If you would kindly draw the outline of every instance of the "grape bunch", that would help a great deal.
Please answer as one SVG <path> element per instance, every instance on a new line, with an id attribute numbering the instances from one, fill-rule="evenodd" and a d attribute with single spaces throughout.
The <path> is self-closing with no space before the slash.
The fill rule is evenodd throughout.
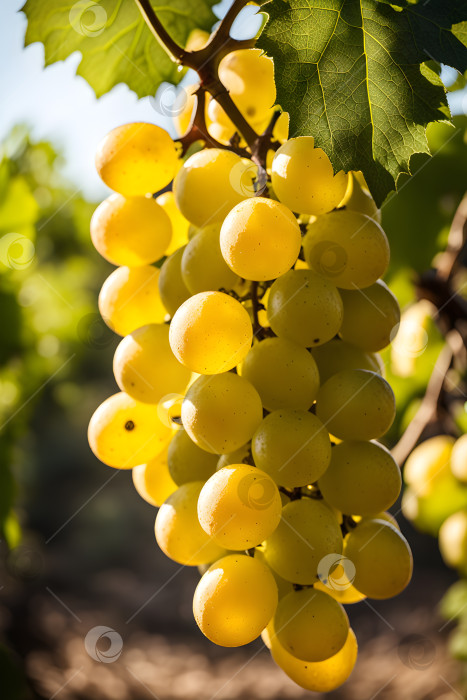
<path id="1" fill-rule="evenodd" d="M 134 487 L 146 501 L 158 508 L 154 534 L 162 551 L 180 565 L 199 566 L 202 576 L 194 594 L 193 609 L 198 628 L 214 643 L 229 647 L 247 644 L 261 635 L 277 664 L 299 685 L 322 693 L 338 686 L 350 675 L 357 657 L 357 643 L 343 606 L 366 598 L 385 599 L 401 593 L 411 578 L 412 552 L 387 509 L 399 498 L 401 473 L 390 452 L 376 440 L 385 434 L 395 417 L 395 402 L 378 351 L 389 344 L 401 317 L 396 299 L 381 279 L 389 262 L 389 243 L 379 223 L 379 213 L 360 173 L 335 173 L 328 158 L 311 137 L 287 138 L 287 115 L 282 115 L 263 165 L 230 149 L 220 146 L 233 138 L 235 128 L 213 100 L 207 105 L 220 147 L 202 148 L 181 159 L 179 147 L 162 128 L 149 124 L 130 124 L 111 130 L 99 148 L 96 160 L 99 176 L 115 192 L 97 208 L 91 223 L 92 241 L 101 255 L 118 267 L 103 284 L 98 303 L 103 319 L 122 339 L 114 355 L 114 375 L 121 392 L 105 400 L 90 419 L 89 442 L 96 456 L 111 468 L 132 469 Z M 275 94 L 271 60 L 254 49 L 233 52 L 221 64 L 220 75 L 242 113 L 264 127 L 271 118 Z M 179 122 L 194 108 L 189 100 Z"/>

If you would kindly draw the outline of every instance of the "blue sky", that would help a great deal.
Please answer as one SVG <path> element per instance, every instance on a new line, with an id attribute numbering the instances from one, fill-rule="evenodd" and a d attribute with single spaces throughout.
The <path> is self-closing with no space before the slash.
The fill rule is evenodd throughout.
<path id="1" fill-rule="evenodd" d="M 23 49 L 26 18 L 19 10 L 24 0 L 4 0 L 0 5 L 0 56 L 2 68 L 0 79 L 0 93 L 3 97 L 0 113 L 0 140 L 8 133 L 12 126 L 20 122 L 28 124 L 34 137 L 50 139 L 65 155 L 64 173 L 90 198 L 99 199 L 106 195 L 106 190 L 95 173 L 93 163 L 96 147 L 102 137 L 113 127 L 126 122 L 140 120 L 154 122 L 169 129 L 167 121 L 152 107 L 149 97 L 140 100 L 124 85 L 117 86 L 108 94 L 97 100 L 92 90 L 83 79 L 74 75 L 80 59 L 78 54 L 43 70 L 43 48 L 39 43 Z M 455 96 L 452 108 L 457 113 L 467 110 L 467 98 L 465 94 Z"/>

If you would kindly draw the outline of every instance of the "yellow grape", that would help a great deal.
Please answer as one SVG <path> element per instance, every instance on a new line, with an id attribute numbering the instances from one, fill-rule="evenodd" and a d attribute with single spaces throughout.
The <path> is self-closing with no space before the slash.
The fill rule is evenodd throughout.
<path id="1" fill-rule="evenodd" d="M 137 329 L 123 339 L 118 346 L 114 356 L 113 367 L 115 378 L 119 387 L 135 399 L 147 403 L 157 403 L 164 397 L 171 393 L 183 393 L 186 388 L 191 377 L 191 373 L 186 367 L 179 363 L 172 353 L 169 342 L 169 327 L 165 324 L 150 324 Z"/>
<path id="2" fill-rule="evenodd" d="M 284 506 L 281 521 L 279 525 L 271 536 L 267 538 L 263 545 L 264 556 L 267 564 L 283 578 L 294 583 L 304 585 L 311 585 L 317 580 L 318 566 L 321 560 L 330 553 L 341 554 L 343 546 L 343 541 L 340 527 L 336 517 L 331 508 L 321 501 L 309 498 L 303 498 L 291 502 Z"/>
<path id="3" fill-rule="evenodd" d="M 392 424 L 395 417 L 395 399 L 390 385 L 379 375 L 369 370 L 344 370 L 334 375 L 323 384 L 318 394 L 316 415 L 326 426 L 330 433 L 343 440 L 368 440 L 380 437 L 386 433 Z"/>
<path id="4" fill-rule="evenodd" d="M 301 246 L 301 231 L 296 219 L 290 210 L 279 202 L 262 197 L 257 197 L 240 202 L 230 211 L 223 222 L 220 234 L 220 245 L 223 257 L 231 269 L 243 279 L 262 281 L 274 279 L 282 275 L 292 267 L 298 256 Z"/>
<path id="5" fill-rule="evenodd" d="M 216 374 L 230 370 L 244 359 L 251 347 L 253 332 L 249 314 L 241 303 L 224 293 L 211 291 L 197 294 L 183 303 L 174 314 L 170 327 L 169 339 L 172 350 L 176 358 L 192 371 L 202 374 Z"/>
<path id="6" fill-rule="evenodd" d="M 428 333 L 433 325 L 433 315 L 437 313 L 436 308 L 427 300 L 420 300 L 404 310 L 401 316 L 401 321 L 391 346 L 391 370 L 393 374 L 402 377 L 412 377 L 416 371 L 418 358 L 422 356 L 428 345 L 429 339 Z"/>
<path id="7" fill-rule="evenodd" d="M 100 144 L 96 154 L 96 168 L 99 175 L 106 185 L 115 191 L 126 196 L 142 196 L 155 193 L 168 185 L 174 177 L 177 167 L 178 158 L 174 142 L 165 130 L 153 124 L 138 122 L 119 126 L 110 131 Z"/>
<path id="8" fill-rule="evenodd" d="M 97 251 L 107 260 L 115 265 L 127 265 L 131 267 L 153 263 L 163 256 L 169 246 L 172 235 L 172 229 L 170 219 L 164 211 L 152 197 L 124 197 L 118 194 L 113 194 L 99 205 L 92 216 L 90 227 L 92 241 Z"/>
<path id="9" fill-rule="evenodd" d="M 384 599 L 392 597 L 398 594 L 407 586 L 411 579 L 413 563 L 410 548 L 406 540 L 400 532 L 387 521 L 374 519 L 361 521 L 345 538 L 344 555 L 355 565 L 355 577 L 353 583 L 357 590 L 371 598 Z"/>
<path id="10" fill-rule="evenodd" d="M 136 401 L 125 393 L 121 392 L 113 395 L 106 399 L 96 410 L 90 420 L 88 431 L 88 440 L 91 448 L 96 457 L 109 466 L 124 469 L 128 469 L 147 462 L 157 456 L 169 442 L 172 432 L 171 428 L 161 422 L 158 415 L 157 406 L 141 403 Z"/>
<path id="11" fill-rule="evenodd" d="M 331 460 L 331 445 L 328 433 L 319 419 L 309 412 L 283 409 L 274 411 L 265 417 L 252 438 L 252 453 L 256 466 L 268 473 L 277 483 L 288 488 L 302 487 L 318 480 L 325 472 Z"/>
<path id="12" fill-rule="evenodd" d="M 322 149 L 314 147 L 314 139 L 310 136 L 301 136 L 287 141 L 277 150 L 273 160 L 271 173 L 272 187 L 279 200 L 295 212 L 310 215 L 319 215 L 334 209 L 344 197 L 347 185 L 347 177 L 342 170 L 335 175 L 330 160 Z"/>
<path id="13" fill-rule="evenodd" d="M 377 206 L 373 198 L 367 188 L 363 187 L 356 176 L 356 173 L 351 171 L 348 175 L 348 182 L 346 191 L 343 200 L 340 202 L 339 207 L 344 207 L 350 210 L 359 212 L 373 218 L 377 223 L 381 223 L 381 211 Z"/>
<path id="14" fill-rule="evenodd" d="M 352 583 L 355 573 L 355 569 L 352 562 L 344 557 L 333 557 L 334 560 L 329 569 L 325 566 L 323 571 L 319 573 L 320 579 L 313 585 L 314 589 L 321 591 L 327 594 L 343 605 L 354 604 L 360 602 L 367 597 L 357 590 Z"/>
<path id="15" fill-rule="evenodd" d="M 401 488 L 401 480 L 400 469 L 389 451 L 383 446 L 377 443 L 348 440 L 333 447 L 330 464 L 328 468 L 319 480 L 319 487 L 325 500 L 340 511 L 347 514 L 370 515 L 383 511 L 394 503 L 399 495 Z"/>
<path id="16" fill-rule="evenodd" d="M 283 337 L 305 347 L 310 347 L 324 344 L 336 335 L 341 326 L 343 318 L 343 307 L 341 298 L 334 284 L 316 274 L 310 270 L 290 270 L 274 282 L 270 289 L 267 304 L 267 316 L 272 329 L 279 337 Z"/>
<path id="17" fill-rule="evenodd" d="M 249 456 L 251 460 L 250 445 L 251 444 L 247 443 L 236 450 L 228 454 L 221 455 L 218 460 L 216 469 L 217 471 L 224 467 L 229 466 L 235 464 L 248 463 L 245 461 Z"/>
<path id="18" fill-rule="evenodd" d="M 201 491 L 198 503 L 198 517 L 202 528 L 220 545 L 231 550 L 245 550 L 256 546 L 273 533 L 279 523 L 282 505 L 278 488 L 270 476 L 261 470 L 246 464 L 238 464 L 222 468 L 209 478 Z"/>
<path id="19" fill-rule="evenodd" d="M 321 662 L 304 662 L 291 655 L 277 640 L 271 622 L 269 626 L 271 645 L 271 655 L 276 663 L 295 683 L 309 691 L 324 693 L 330 692 L 344 683 L 351 674 L 356 662 L 358 649 L 356 638 L 353 630 L 349 629 L 348 637 L 343 647 L 333 656 Z"/>
<path id="20" fill-rule="evenodd" d="M 192 294 L 207 291 L 216 291 L 220 289 L 231 290 L 239 283 L 239 278 L 229 267 L 222 256 L 219 239 L 220 229 L 220 224 L 216 223 L 199 229 L 195 236 L 191 239 L 185 248 L 182 259 L 181 268 L 183 279 L 186 286 Z"/>
<path id="21" fill-rule="evenodd" d="M 222 374 L 198 378 L 189 388 L 182 405 L 182 421 L 185 429 L 192 440 L 204 450 L 217 454 L 228 454 L 246 444 L 252 437 L 263 417 L 261 401 L 257 392 L 247 380 L 233 373 L 228 372 Z"/>
<path id="22" fill-rule="evenodd" d="M 199 89 L 199 84 L 185 86 L 175 99 L 172 119 L 173 123 L 178 136 L 183 136 L 189 129 L 197 103 L 197 97 L 195 93 Z"/>
<path id="23" fill-rule="evenodd" d="M 205 481 L 213 474 L 216 469 L 218 459 L 217 455 L 211 454 L 197 446 L 187 434 L 184 429 L 177 431 L 171 441 L 168 451 L 168 466 L 170 474 L 175 483 L 179 485 L 192 481 Z"/>
<path id="24" fill-rule="evenodd" d="M 286 595 L 294 590 L 292 583 L 284 579 L 272 569 L 268 567 L 273 576 L 277 586 L 279 599 Z M 256 560 L 260 561 L 267 565 L 262 548 L 261 547 L 257 547 L 254 552 L 254 556 Z"/>
<path id="25" fill-rule="evenodd" d="M 223 555 L 225 551 L 215 543 L 200 527 L 197 516 L 197 501 L 204 482 L 200 481 L 194 481 L 180 486 L 162 505 L 158 511 L 155 523 L 155 534 L 158 545 L 167 556 L 178 563 L 191 566 L 210 563 Z"/>
<path id="26" fill-rule="evenodd" d="M 315 361 L 308 351 L 303 347 L 283 338 L 268 338 L 254 345 L 238 368 L 239 374 L 251 382 L 258 392 L 265 408 L 270 411 L 280 408 L 297 408 L 305 411 L 310 408 L 317 395 L 319 387 L 319 375 Z"/>
<path id="27" fill-rule="evenodd" d="M 379 280 L 374 284 L 364 289 L 351 291 L 342 289 L 340 292 L 344 307 L 344 318 L 339 333 L 342 339 L 366 351 L 375 352 L 384 348 L 389 345 L 400 322 L 400 309 L 396 298 L 383 281 Z"/>
<path id="28" fill-rule="evenodd" d="M 172 317 L 180 305 L 190 297 L 190 293 L 186 286 L 182 276 L 181 265 L 183 254 L 185 247 L 181 247 L 169 256 L 164 262 L 160 269 L 160 273 L 158 283 L 161 300 L 165 308 Z"/>
<path id="29" fill-rule="evenodd" d="M 276 91 L 274 77 L 274 67 L 272 59 L 267 56 L 259 49 L 242 49 L 228 53 L 219 64 L 219 77 L 222 83 L 227 89 L 234 102 L 249 122 L 259 122 L 267 116 L 276 99 Z"/>
<path id="30" fill-rule="evenodd" d="M 185 47 L 186 51 L 195 51 L 204 48 L 207 43 L 211 34 L 203 30 L 196 28 L 191 31 L 188 37 Z"/>
<path id="31" fill-rule="evenodd" d="M 323 345 L 315 347 L 311 349 L 311 354 L 317 365 L 321 382 L 323 384 L 332 376 L 338 372 L 345 370 L 356 369 L 363 369 L 382 374 L 382 367 L 379 361 L 379 356 L 364 351 L 340 339 L 334 338 Z"/>
<path id="32" fill-rule="evenodd" d="M 274 626 L 278 641 L 288 652 L 298 659 L 315 662 L 326 660 L 338 652 L 344 646 L 349 630 L 349 622 L 343 607 L 335 599 L 323 592 L 312 588 L 292 591 L 279 601 L 274 618 Z"/>
<path id="33" fill-rule="evenodd" d="M 169 246 L 166 251 L 166 255 L 170 255 L 188 242 L 188 230 L 190 225 L 189 221 L 185 218 L 179 210 L 176 204 L 174 195 L 172 191 L 165 192 L 158 196 L 155 201 L 161 206 L 169 217 L 172 227 L 172 238 Z"/>
<path id="34" fill-rule="evenodd" d="M 333 282 L 337 287 L 346 289 L 365 288 L 373 284 L 385 273 L 389 263 L 389 244 L 383 229 L 372 219 L 360 213 L 344 209 L 334 211 L 319 217 L 308 226 L 308 231 L 303 240 L 303 248 L 306 262 L 312 270 Z"/>
<path id="35" fill-rule="evenodd" d="M 255 558 L 239 554 L 231 554 L 212 564 L 199 582 L 194 594 L 193 609 L 195 619 L 200 629 L 206 637 L 216 644 L 227 647 L 236 647 L 249 643 L 258 637 L 274 615 L 278 599 L 277 587 L 272 574 L 267 566 Z"/>
<path id="36" fill-rule="evenodd" d="M 451 455 L 451 470 L 454 476 L 461 482 L 467 482 L 467 434 L 463 434 L 454 444 Z"/>
<path id="37" fill-rule="evenodd" d="M 463 574 L 467 573 L 467 512 L 464 510 L 453 514 L 446 519 L 439 530 L 439 546 L 441 554 L 446 565 L 456 569 Z"/>
<path id="38" fill-rule="evenodd" d="M 451 458 L 455 441 L 453 437 L 446 435 L 440 435 L 427 439 L 416 447 L 409 456 L 405 464 L 404 471 L 404 479 L 407 484 L 415 489 L 418 496 L 425 496 L 435 492 L 439 484 L 446 476 L 450 474 L 451 466 Z"/>
<path id="39" fill-rule="evenodd" d="M 177 484 L 173 481 L 170 475 L 167 462 L 168 456 L 168 451 L 166 447 L 160 454 L 146 463 L 133 467 L 132 472 L 133 483 L 136 490 L 141 497 L 150 504 L 156 507 L 160 507 L 165 500 L 178 488 Z"/>
<path id="40" fill-rule="evenodd" d="M 201 227 L 223 220 L 230 210 L 241 201 L 255 194 L 253 183 L 256 172 L 251 162 L 246 162 L 233 152 L 222 149 L 208 148 L 195 153 L 187 159 L 174 180 L 174 193 L 177 206 L 186 219 L 196 226 Z"/>
<path id="41" fill-rule="evenodd" d="M 100 314 L 107 325 L 118 335 L 125 336 L 142 326 L 153 323 L 160 323 L 164 321 L 166 313 L 161 301 L 158 286 L 159 272 L 157 268 L 147 265 L 134 268 L 123 266 L 113 271 L 105 281 L 100 292 L 98 302 Z"/>

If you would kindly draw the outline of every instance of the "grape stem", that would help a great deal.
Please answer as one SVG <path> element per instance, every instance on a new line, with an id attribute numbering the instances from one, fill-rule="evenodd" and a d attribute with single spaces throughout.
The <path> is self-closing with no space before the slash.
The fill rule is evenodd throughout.
<path id="1" fill-rule="evenodd" d="M 164 28 L 159 18 L 148 0 L 134 0 L 151 32 L 162 47 L 174 62 L 197 72 L 201 85 L 219 104 L 248 144 L 252 149 L 259 136 L 242 114 L 219 79 L 218 72 L 219 63 L 225 55 L 235 50 L 254 47 L 255 39 L 241 40 L 236 40 L 230 36 L 230 30 L 234 21 L 241 9 L 247 4 L 248 0 L 235 0 L 216 30 L 211 35 L 207 43 L 203 48 L 193 51 L 188 51 L 179 45 Z M 192 126 L 191 124 L 189 130 L 184 136 L 186 138 Z"/>

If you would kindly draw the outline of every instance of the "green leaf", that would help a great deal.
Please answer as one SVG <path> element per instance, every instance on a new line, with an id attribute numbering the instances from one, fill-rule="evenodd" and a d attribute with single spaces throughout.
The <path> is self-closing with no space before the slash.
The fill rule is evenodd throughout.
<path id="1" fill-rule="evenodd" d="M 40 42 L 44 43 L 46 65 L 65 59 L 75 51 L 81 52 L 82 58 L 77 71 L 91 86 L 98 97 L 112 89 L 116 84 L 125 83 L 140 97 L 154 95 L 163 80 L 177 85 L 183 76 L 150 32 L 133 0 L 102 0 L 98 2 L 83 0 L 74 3 L 67 0 L 27 0 L 22 10 L 28 18 L 25 45 Z M 169 0 L 163 4 L 153 3 L 154 8 L 168 32 L 178 42 L 184 45 L 192 29 L 199 28 L 209 32 L 216 18 L 211 9 L 217 0 Z"/>
<path id="2" fill-rule="evenodd" d="M 433 121 L 445 120 L 449 113 L 444 89 L 437 75 L 425 63 L 430 60 L 450 65 L 463 73 L 467 67 L 466 28 L 467 0 L 427 0 L 418 4 L 402 1 L 390 4 L 374 0 L 275 0 L 263 6 L 270 17 L 257 44 L 274 59 L 278 101 L 282 108 L 290 113 L 290 132 L 291 136 L 312 135 L 329 156 L 335 170 L 362 170 L 379 206 L 394 187 L 401 172 L 410 173 L 410 159 L 413 153 L 429 153 L 425 132 L 426 126 Z"/>

